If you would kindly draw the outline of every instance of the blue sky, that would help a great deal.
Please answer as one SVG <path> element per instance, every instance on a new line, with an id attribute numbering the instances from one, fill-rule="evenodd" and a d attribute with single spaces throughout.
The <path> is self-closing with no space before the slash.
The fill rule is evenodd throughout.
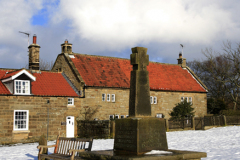
<path id="1" fill-rule="evenodd" d="M 151 61 L 167 63 L 177 63 L 178 54 L 181 50 L 180 44 L 184 45 L 184 52 L 183 56 L 189 61 L 196 59 L 205 59 L 201 51 L 207 47 L 211 47 L 219 52 L 223 41 L 229 40 L 234 44 L 240 42 L 240 22 L 237 15 L 239 15 L 240 2 L 236 0 L 231 0 L 227 1 L 221 0 L 202 0 L 198 1 L 184 0 L 174 1 L 176 0 L 150 0 L 146 1 L 138 0 L 100 0 L 40 0 L 36 1 L 24 0 L 0 0 L 0 14 L 3 15 L 0 19 L 0 68 L 20 68 L 25 67 L 28 62 L 27 36 L 18 32 L 21 31 L 30 33 L 30 45 L 32 42 L 33 33 L 37 35 L 37 43 L 41 46 L 40 53 L 40 58 L 46 61 L 55 61 L 57 55 L 61 53 L 60 46 L 67 38 L 73 45 L 73 52 L 87 54 L 129 58 L 131 52 L 131 48 L 139 46 L 148 48 L 148 53 Z"/>

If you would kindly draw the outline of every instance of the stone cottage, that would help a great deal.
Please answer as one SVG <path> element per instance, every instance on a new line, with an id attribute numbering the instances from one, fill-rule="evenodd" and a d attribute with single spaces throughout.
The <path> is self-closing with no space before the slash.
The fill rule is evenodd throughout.
<path id="1" fill-rule="evenodd" d="M 36 42 L 36 36 L 33 36 L 33 43 L 29 47 L 29 69 L 0 69 L 0 144 L 36 141 L 43 134 L 48 135 L 48 139 L 55 139 L 57 135 L 63 136 L 72 137 L 77 135 L 77 128 L 76 119 L 87 119 L 91 120 L 95 119 L 106 120 L 113 118 L 124 118 L 128 117 L 129 101 L 130 75 L 131 67 L 130 60 L 121 58 L 98 56 L 73 53 L 71 44 L 66 40 L 61 46 L 61 54 L 59 54 L 51 71 L 43 71 L 39 70 L 39 55 L 40 47 Z M 169 118 L 169 113 L 175 105 L 185 99 L 193 104 L 197 116 L 203 116 L 207 114 L 207 88 L 186 65 L 186 59 L 180 55 L 178 59 L 178 64 L 167 64 L 154 62 L 150 62 L 147 68 L 149 72 L 150 91 L 150 95 L 149 99 L 152 106 L 152 116 Z"/>
<path id="2" fill-rule="evenodd" d="M 32 142 L 37 140 L 43 134 L 48 135 L 48 139 L 55 139 L 57 135 L 71 137 L 76 136 L 76 124 L 74 118 L 79 116 L 79 112 L 81 105 L 80 95 L 77 90 L 68 79 L 64 73 L 47 71 L 39 71 L 39 50 L 40 46 L 36 44 L 36 35 L 33 39 L 33 44 L 29 46 L 29 66 L 30 70 L 24 69 L 0 69 L 0 144 L 16 143 L 23 142 Z"/>
<path id="3" fill-rule="evenodd" d="M 72 44 L 66 40 L 61 46 L 62 53 L 58 55 L 54 65 L 52 71 L 58 72 L 60 71 L 64 73 L 77 89 L 82 98 L 81 103 L 82 107 L 89 107 L 98 111 L 90 118 L 104 120 L 114 118 L 124 118 L 128 116 L 129 100 L 130 74 L 132 67 L 129 59 L 82 54 L 72 53 Z M 177 64 L 169 64 L 153 62 L 149 62 L 147 69 L 149 71 L 150 93 L 150 99 L 152 106 L 152 116 L 170 118 L 169 113 L 175 105 L 185 99 L 189 102 L 192 102 L 195 109 L 195 116 L 199 117 L 207 114 L 207 88 L 197 77 L 190 68 L 186 66 L 186 60 L 180 53 Z M 150 57 L 152 53 L 148 53 Z"/>

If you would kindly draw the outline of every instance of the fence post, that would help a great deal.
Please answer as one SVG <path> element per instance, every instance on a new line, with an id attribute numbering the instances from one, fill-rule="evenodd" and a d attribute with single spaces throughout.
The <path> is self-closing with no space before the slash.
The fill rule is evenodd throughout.
<path id="1" fill-rule="evenodd" d="M 226 116 L 224 114 L 223 117 L 224 126 L 227 126 Z"/>
<path id="2" fill-rule="evenodd" d="M 182 118 L 181 122 L 182 120 L 183 130 L 185 127 L 185 118 Z"/>
<path id="3" fill-rule="evenodd" d="M 115 121 L 112 121 L 110 120 L 111 125 L 110 130 L 110 134 L 111 138 L 115 138 Z"/>
<path id="4" fill-rule="evenodd" d="M 192 116 L 191 119 L 191 128 L 195 130 L 195 123 L 194 116 Z"/>
<path id="5" fill-rule="evenodd" d="M 165 119 L 165 122 L 166 132 L 170 131 L 169 130 L 169 124 L 168 119 Z"/>
<path id="6" fill-rule="evenodd" d="M 201 121 L 201 125 L 203 131 L 204 129 L 204 117 L 200 117 L 202 118 L 200 119 Z"/>

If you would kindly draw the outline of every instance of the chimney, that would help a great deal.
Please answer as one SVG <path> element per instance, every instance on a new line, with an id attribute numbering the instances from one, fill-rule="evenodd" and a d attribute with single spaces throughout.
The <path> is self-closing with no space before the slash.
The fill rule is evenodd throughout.
<path id="1" fill-rule="evenodd" d="M 67 42 L 69 41 L 66 39 L 62 45 L 61 43 L 61 52 L 64 53 L 72 54 L 72 44 Z"/>
<path id="2" fill-rule="evenodd" d="M 33 44 L 36 44 L 37 38 L 36 34 L 34 34 L 33 39 Z"/>
<path id="3" fill-rule="evenodd" d="M 186 68 L 186 58 L 184 58 L 183 59 L 182 54 L 180 51 L 179 56 L 178 60 L 177 58 L 178 62 L 178 66 L 179 64 L 182 68 Z"/>
<path id="4" fill-rule="evenodd" d="M 33 40 L 33 44 L 32 44 L 28 47 L 29 51 L 29 69 L 32 70 L 39 70 L 39 54 L 40 46 L 36 43 L 37 41 L 37 37 L 34 33 Z"/>

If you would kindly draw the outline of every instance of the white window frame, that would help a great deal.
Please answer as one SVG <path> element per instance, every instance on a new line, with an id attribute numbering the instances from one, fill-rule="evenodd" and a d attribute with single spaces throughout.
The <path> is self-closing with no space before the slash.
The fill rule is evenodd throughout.
<path id="1" fill-rule="evenodd" d="M 153 96 L 150 96 L 150 103 L 153 104 Z"/>
<path id="2" fill-rule="evenodd" d="M 157 98 L 158 97 L 154 96 L 153 101 L 154 104 L 157 104 Z"/>
<path id="3" fill-rule="evenodd" d="M 119 115 L 115 115 L 115 119 L 119 119 Z"/>
<path id="4" fill-rule="evenodd" d="M 14 80 L 14 94 L 19 95 L 29 95 L 30 93 L 30 81 L 28 80 Z M 20 91 L 18 94 L 17 91 L 18 90 L 17 87 L 18 86 L 19 86 L 19 85 L 16 84 L 18 83 L 16 82 L 20 83 L 20 86 Z M 24 88 L 23 83 L 27 84 L 26 83 L 29 85 L 25 85 L 25 88 L 28 87 L 28 92 L 26 92 L 26 90 Z M 22 92 L 25 91 L 25 93 Z"/>
<path id="5" fill-rule="evenodd" d="M 114 115 L 109 115 L 109 120 L 113 120 L 114 119 Z"/>
<path id="6" fill-rule="evenodd" d="M 181 102 L 184 102 L 184 97 L 181 97 Z"/>
<path id="7" fill-rule="evenodd" d="M 123 115 L 120 116 L 121 119 L 126 117 Z"/>
<path id="8" fill-rule="evenodd" d="M 74 98 L 68 98 L 68 105 L 70 106 L 74 105 Z M 70 102 L 70 103 L 69 104 L 69 102 Z"/>
<path id="9" fill-rule="evenodd" d="M 14 110 L 13 117 L 14 117 L 13 120 L 13 130 L 16 131 L 22 131 L 30 129 L 28 128 L 29 126 L 29 110 Z M 24 128 L 19 128 L 17 127 L 16 129 L 15 124 L 16 119 L 17 121 L 16 117 L 16 115 L 17 117 L 16 112 L 26 112 L 26 119 L 24 119 L 24 117 L 19 119 L 18 123 L 19 121 L 21 123 L 20 119 L 21 121 L 21 119 L 26 121 L 26 127 Z M 20 114 L 19 116 L 21 116 Z"/>
<path id="10" fill-rule="evenodd" d="M 106 97 L 106 94 L 102 94 L 102 101 L 105 101 Z"/>
<path id="11" fill-rule="evenodd" d="M 157 113 L 156 116 L 158 118 L 163 118 L 163 114 L 161 113 Z"/>
<path id="12" fill-rule="evenodd" d="M 184 100 L 186 100 L 188 103 L 188 97 L 185 97 Z"/>
<path id="13" fill-rule="evenodd" d="M 111 96 L 112 99 L 112 102 L 115 102 L 115 94 L 112 94 L 112 98 Z"/>
<path id="14" fill-rule="evenodd" d="M 110 94 L 107 94 L 107 102 L 110 102 Z"/>
<path id="15" fill-rule="evenodd" d="M 188 99 L 191 104 L 192 104 L 192 97 L 189 97 Z"/>
<path id="16" fill-rule="evenodd" d="M 128 116 L 130 115 L 126 115 L 126 118 L 130 117 Z"/>

